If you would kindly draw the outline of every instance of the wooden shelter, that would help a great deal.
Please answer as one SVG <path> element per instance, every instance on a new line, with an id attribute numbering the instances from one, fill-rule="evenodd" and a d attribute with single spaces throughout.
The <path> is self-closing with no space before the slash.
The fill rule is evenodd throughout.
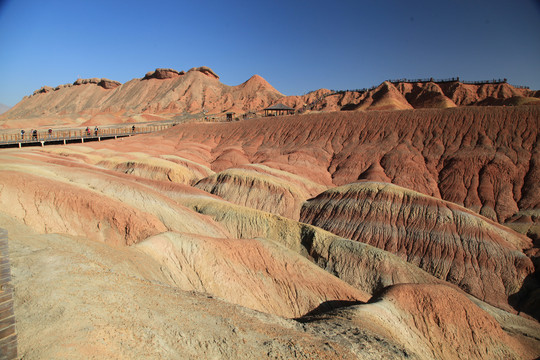
<path id="1" fill-rule="evenodd" d="M 292 108 L 285 105 L 281 103 L 279 103 L 264 109 L 265 113 L 265 116 L 270 116 L 287 115 L 294 114 L 295 110 L 295 109 Z"/>

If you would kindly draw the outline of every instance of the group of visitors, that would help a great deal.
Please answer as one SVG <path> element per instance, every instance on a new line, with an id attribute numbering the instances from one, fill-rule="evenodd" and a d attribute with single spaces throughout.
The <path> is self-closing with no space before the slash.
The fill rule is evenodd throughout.
<path id="1" fill-rule="evenodd" d="M 37 129 L 33 129 L 29 131 L 32 137 L 32 140 L 38 140 L 38 133 Z M 20 131 L 20 136 L 21 140 L 24 140 L 25 138 L 26 131 L 22 128 Z M 48 136 L 48 140 L 52 138 L 53 132 L 52 128 L 49 128 L 47 132 Z M 94 129 L 94 136 L 98 136 L 99 130 L 100 129 L 96 126 Z M 89 136 L 91 135 L 91 131 L 89 127 L 86 127 L 86 135 Z"/>
<path id="2" fill-rule="evenodd" d="M 32 129 L 31 128 L 30 133 L 32 137 L 32 140 L 38 140 L 38 133 L 37 129 Z M 21 140 L 23 140 L 25 139 L 25 135 L 26 133 L 24 129 L 21 129 L 20 134 Z M 47 132 L 49 140 L 50 138 L 51 140 L 53 131 L 50 127 Z"/>
<path id="3" fill-rule="evenodd" d="M 31 131 L 30 129 L 31 139 L 34 140 L 38 141 L 38 133 L 37 129 L 32 129 Z M 26 131 L 22 128 L 20 131 L 20 136 L 21 140 L 24 140 L 25 138 Z M 87 136 L 91 136 L 92 132 L 90 128 L 91 127 L 86 127 L 85 131 L 85 135 Z M 52 138 L 53 132 L 52 128 L 49 128 L 47 132 L 48 136 L 48 140 Z M 96 125 L 93 131 L 94 136 L 98 136 L 100 130 Z M 134 124 L 131 128 L 132 133 L 135 133 L 136 129 Z"/>
<path id="4" fill-rule="evenodd" d="M 89 127 L 86 127 L 85 131 L 87 136 L 91 136 L 91 131 Z M 99 130 L 100 129 L 96 126 L 95 125 L 94 132 L 94 136 L 98 136 Z"/>
<path id="5" fill-rule="evenodd" d="M 38 140 L 38 133 L 36 129 L 32 129 L 31 131 L 30 129 L 30 133 L 32 137 L 32 140 Z M 22 140 L 24 140 L 25 136 L 25 132 L 26 133 L 24 129 L 21 129 L 20 134 Z M 49 129 L 49 137 L 51 133 L 52 135 L 52 129 Z"/>
<path id="6" fill-rule="evenodd" d="M 86 127 L 85 131 L 87 136 L 91 136 L 91 129 L 88 127 Z M 94 136 L 98 136 L 99 130 L 100 129 L 96 126 L 95 125 L 94 132 Z"/>

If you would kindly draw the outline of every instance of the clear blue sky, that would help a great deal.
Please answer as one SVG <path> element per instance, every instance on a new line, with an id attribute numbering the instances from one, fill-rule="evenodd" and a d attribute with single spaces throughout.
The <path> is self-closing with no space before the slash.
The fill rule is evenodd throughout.
<path id="1" fill-rule="evenodd" d="M 352 89 L 377 85 L 388 78 L 459 77 L 468 81 L 508 77 L 509 82 L 540 89 L 540 2 L 536 0 L 493 0 L 485 1 L 465 0 L 323 1 L 315 0 L 219 1 L 111 0 L 0 0 L 0 103 L 13 105 L 43 85 L 52 86 L 73 82 L 78 78 L 103 77 L 123 82 L 142 77 L 146 72 L 162 67 L 184 70 L 202 65 L 211 67 L 226 85 L 238 85 L 254 74 L 260 75 L 285 95 L 300 95 L 319 88 Z"/>

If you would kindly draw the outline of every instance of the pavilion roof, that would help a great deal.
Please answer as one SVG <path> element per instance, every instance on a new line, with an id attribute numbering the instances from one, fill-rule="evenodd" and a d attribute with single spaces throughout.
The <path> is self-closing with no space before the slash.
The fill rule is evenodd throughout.
<path id="1" fill-rule="evenodd" d="M 277 103 L 279 104 L 276 104 L 264 109 L 265 110 L 286 110 L 293 111 L 296 109 L 287 106 L 281 103 Z"/>

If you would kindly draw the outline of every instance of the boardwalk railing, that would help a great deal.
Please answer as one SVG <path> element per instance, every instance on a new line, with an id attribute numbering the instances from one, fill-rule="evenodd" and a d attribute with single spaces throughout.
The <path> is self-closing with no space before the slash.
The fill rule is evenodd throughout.
<path id="1" fill-rule="evenodd" d="M 404 79 L 397 79 L 387 80 L 388 82 L 393 83 L 423 83 L 430 82 L 439 83 L 456 82 L 460 82 L 464 84 L 472 84 L 476 85 L 491 84 L 498 84 L 507 82 L 507 78 L 501 79 L 484 80 L 474 81 L 460 80 L 460 77 L 451 77 L 453 78 L 436 79 L 432 78 L 410 79 L 402 78 Z"/>
<path id="2" fill-rule="evenodd" d="M 54 130 L 50 133 L 46 130 L 38 130 L 34 136 L 32 131 L 25 132 L 24 134 L 0 134 L 0 142 L 20 142 L 24 143 L 28 142 L 45 141 L 74 140 L 78 140 L 86 138 L 111 137 L 118 136 L 126 136 L 154 132 L 162 130 L 173 126 L 173 124 L 169 124 L 165 125 L 159 125 L 139 126 L 123 128 L 99 128 L 97 132 L 91 127 L 88 131 L 85 129 Z"/>
<path id="3" fill-rule="evenodd" d="M 451 78 L 445 78 L 441 79 L 427 78 L 409 79 L 405 78 L 399 79 L 391 79 L 387 81 L 393 84 L 402 83 L 422 83 L 433 82 L 438 84 L 443 83 L 460 82 L 464 84 L 480 85 L 489 84 L 498 84 L 507 83 L 507 78 L 498 79 L 474 81 L 462 80 L 458 77 L 453 77 Z M 337 90 L 331 90 L 331 93 L 324 95 L 329 96 L 337 94 L 342 94 L 348 92 L 353 92 L 362 93 L 376 89 L 379 85 L 368 88 L 357 89 Z M 531 89 L 527 86 L 519 85 L 511 85 L 515 88 L 522 89 Z M 312 93 L 311 91 L 306 94 Z"/>
<path id="4" fill-rule="evenodd" d="M 54 130 L 50 133 L 46 130 L 40 130 L 35 133 L 31 132 L 22 134 L 18 133 L 14 134 L 5 133 L 0 135 L 0 147 L 5 147 L 39 146 L 43 146 L 51 144 L 64 144 L 76 142 L 95 141 L 110 139 L 154 132 L 166 129 L 176 125 L 175 123 L 170 123 L 166 124 L 129 127 L 117 128 L 101 128 L 96 131 L 93 129 L 87 129 Z"/>
<path id="5" fill-rule="evenodd" d="M 0 360 L 11 360 L 17 358 L 17 336 L 15 324 L 15 317 L 13 309 L 13 289 L 11 283 L 10 265 L 8 247 L 8 235 L 6 230 L 0 228 Z"/>

